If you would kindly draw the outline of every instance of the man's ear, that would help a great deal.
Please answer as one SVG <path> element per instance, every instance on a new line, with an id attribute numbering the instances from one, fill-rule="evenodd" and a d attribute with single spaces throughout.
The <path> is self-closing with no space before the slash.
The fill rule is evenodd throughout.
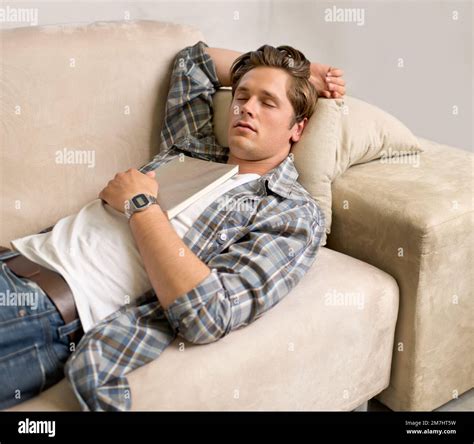
<path id="1" fill-rule="evenodd" d="M 294 143 L 298 142 L 308 121 L 309 120 L 306 116 L 303 120 L 298 123 L 295 123 L 293 133 L 291 137 L 291 139 Z"/>

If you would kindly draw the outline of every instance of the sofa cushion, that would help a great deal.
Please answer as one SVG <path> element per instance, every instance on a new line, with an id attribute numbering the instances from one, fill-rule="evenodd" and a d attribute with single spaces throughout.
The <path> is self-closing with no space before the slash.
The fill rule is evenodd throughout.
<path id="1" fill-rule="evenodd" d="M 216 342 L 204 345 L 194 345 L 179 337 L 154 361 L 129 373 L 133 410 L 214 410 L 218 411 L 243 410 L 351 410 L 383 390 L 389 383 L 393 341 L 398 309 L 398 286 L 392 277 L 376 268 L 353 258 L 326 248 L 321 248 L 314 264 L 290 294 L 257 321 L 233 332 Z M 78 410 L 79 406 L 67 381 L 63 381 L 34 398 L 8 410 Z"/>
<path id="2" fill-rule="evenodd" d="M 88 202 L 94 199 L 117 172 L 139 167 L 151 159 L 159 150 L 159 139 L 173 60 L 179 50 L 203 38 L 202 33 L 191 26 L 149 21 L 131 21 L 127 22 L 100 22 L 87 25 L 52 25 L 1 30 L 0 87 L 2 94 L 0 117 L 2 124 L 0 200 L 0 245 L 8 246 L 10 240 L 37 232 L 57 222 L 60 218 L 76 212 Z"/>
<path id="3" fill-rule="evenodd" d="M 345 96 L 341 110 L 342 127 L 341 142 L 337 155 L 335 177 L 345 172 L 350 166 L 367 162 L 384 157 L 396 157 L 407 154 L 421 152 L 422 149 L 417 139 L 409 129 L 395 117 L 379 108 L 364 101 L 350 96 Z"/>
<path id="4" fill-rule="evenodd" d="M 321 240 L 321 245 L 325 245 L 327 236 L 330 232 L 332 217 L 332 197 L 331 186 L 335 176 L 337 153 L 341 145 L 341 112 L 342 100 L 332 100 L 320 99 L 317 103 L 314 115 L 307 123 L 300 141 L 292 146 L 291 152 L 294 156 L 294 162 L 299 174 L 298 180 L 310 193 L 319 205 L 325 216 L 325 232 Z"/>

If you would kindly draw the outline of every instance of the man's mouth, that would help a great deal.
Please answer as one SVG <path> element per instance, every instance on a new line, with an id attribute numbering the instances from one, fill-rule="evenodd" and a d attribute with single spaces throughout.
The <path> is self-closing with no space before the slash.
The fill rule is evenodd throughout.
<path id="1" fill-rule="evenodd" d="M 239 121 L 233 126 L 236 128 L 245 131 L 257 132 L 253 126 L 247 122 Z"/>

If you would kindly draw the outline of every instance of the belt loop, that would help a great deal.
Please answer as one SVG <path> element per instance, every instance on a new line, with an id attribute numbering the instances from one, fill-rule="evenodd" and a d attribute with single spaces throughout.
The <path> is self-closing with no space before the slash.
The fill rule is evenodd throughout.
<path id="1" fill-rule="evenodd" d="M 82 326 L 80 319 L 77 319 L 69 323 L 62 326 L 58 327 L 58 333 L 61 340 L 65 336 L 69 337 L 70 342 L 74 343 L 76 347 L 82 337 L 84 332 Z"/>

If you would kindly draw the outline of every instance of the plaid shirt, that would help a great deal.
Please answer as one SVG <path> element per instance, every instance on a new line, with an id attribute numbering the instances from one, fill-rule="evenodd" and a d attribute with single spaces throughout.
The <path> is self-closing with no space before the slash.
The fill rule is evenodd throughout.
<path id="1" fill-rule="evenodd" d="M 230 190 L 225 196 L 227 205 L 216 201 L 207 207 L 184 236 L 183 241 L 211 270 L 211 274 L 189 292 L 180 296 L 164 311 L 153 289 L 104 319 L 85 334 L 66 364 L 65 371 L 83 410 L 130 410 L 131 396 L 126 374 L 158 357 L 165 348 L 179 335 L 193 344 L 206 344 L 218 340 L 232 331 L 252 323 L 275 305 L 294 288 L 315 260 L 324 228 L 323 214 L 308 192 L 296 180 L 298 176 L 290 154 L 284 161 L 261 177 Z M 204 50 L 208 45 L 201 41 L 180 51 L 174 63 L 161 138 L 160 153 L 149 163 L 141 168 L 142 172 L 150 171 L 180 155 L 185 155 L 226 164 L 229 149 L 219 145 L 213 133 L 212 120 L 213 111 L 212 96 L 220 86 L 212 59 Z"/>

